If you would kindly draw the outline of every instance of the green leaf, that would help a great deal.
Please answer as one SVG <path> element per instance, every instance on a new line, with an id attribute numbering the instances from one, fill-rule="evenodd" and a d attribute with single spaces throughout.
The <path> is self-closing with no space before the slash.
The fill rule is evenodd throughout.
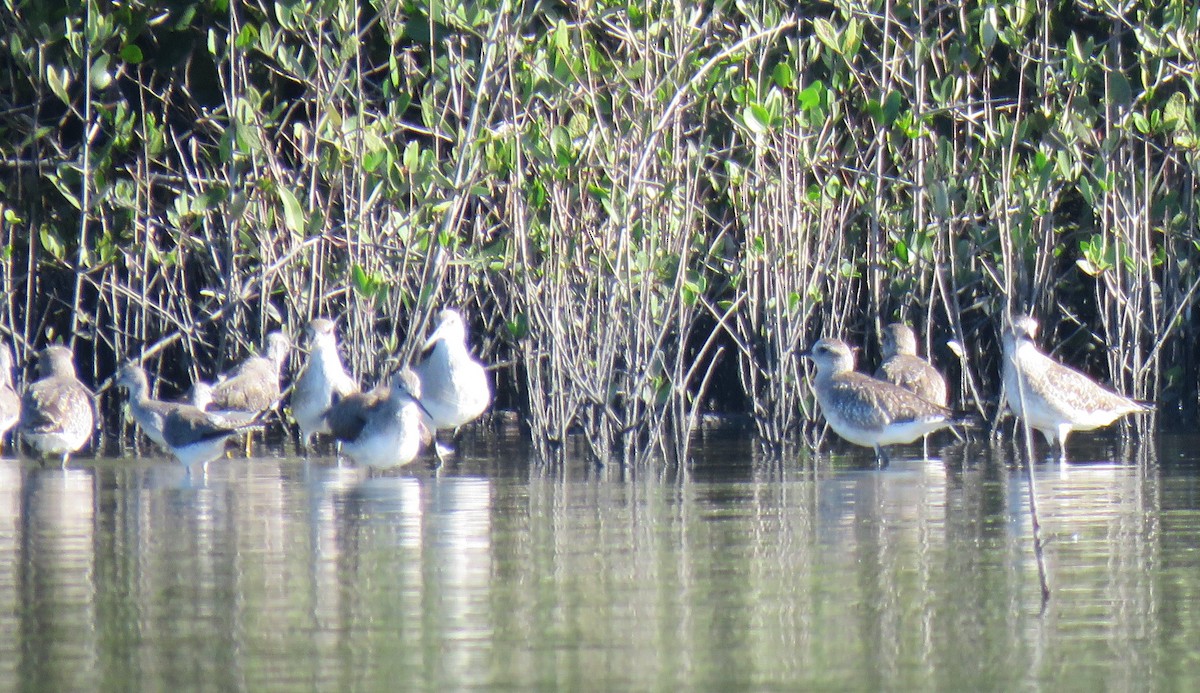
<path id="1" fill-rule="evenodd" d="M 823 94 L 825 93 L 825 86 L 819 79 L 804 89 L 798 94 L 798 98 L 801 108 L 806 111 L 810 111 L 820 106 Z"/>
<path id="2" fill-rule="evenodd" d="M 748 128 L 753 132 L 757 134 L 765 134 L 770 130 L 771 118 L 769 113 L 763 106 L 756 104 L 751 104 L 743 109 L 743 118 Z"/>
<path id="3" fill-rule="evenodd" d="M 1127 106 L 1132 103 L 1133 97 L 1131 85 L 1125 76 L 1119 72 L 1110 72 L 1109 93 L 1112 101 L 1122 106 Z"/>
<path id="4" fill-rule="evenodd" d="M 1187 97 L 1181 92 L 1176 92 L 1169 98 L 1164 110 L 1163 125 L 1177 132 L 1187 129 L 1187 108 L 1188 110 Z"/>
<path id="5" fill-rule="evenodd" d="M 998 36 L 998 20 L 996 7 L 993 5 L 989 5 L 984 12 L 980 27 L 980 38 L 984 49 L 984 53 L 990 53 L 996 43 Z"/>
<path id="6" fill-rule="evenodd" d="M 259 32 L 256 26 L 247 22 L 243 26 L 236 40 L 235 44 L 238 48 L 245 49 L 251 49 L 256 45 L 259 39 Z"/>
<path id="7" fill-rule="evenodd" d="M 814 32 L 819 40 L 830 49 L 840 54 L 842 50 L 841 42 L 838 37 L 838 32 L 828 20 L 821 18 L 816 18 L 813 23 Z"/>
<path id="8" fill-rule="evenodd" d="M 371 278 L 360 264 L 354 264 L 352 267 L 351 276 L 354 287 L 361 295 L 367 298 L 372 298 L 372 282 Z"/>
<path id="9" fill-rule="evenodd" d="M 70 74 L 64 67 L 61 71 L 52 65 L 47 66 L 46 79 L 47 84 L 53 93 L 65 104 L 70 104 L 71 102 L 67 92 L 67 88 L 70 83 Z"/>
<path id="10" fill-rule="evenodd" d="M 368 172 L 373 172 L 386 160 L 387 156 L 386 150 L 377 150 L 379 151 L 367 152 L 363 157 L 363 168 Z"/>
<path id="11" fill-rule="evenodd" d="M 305 226 L 305 215 L 299 202 L 291 190 L 284 186 L 280 185 L 276 187 L 284 209 L 284 218 L 286 226 L 294 232 L 303 234 Z"/>
<path id="12" fill-rule="evenodd" d="M 105 89 L 112 83 L 112 76 L 108 69 L 108 65 L 111 58 L 107 55 L 100 55 L 92 64 L 90 73 L 91 83 L 94 89 Z"/>
<path id="13" fill-rule="evenodd" d="M 884 100 L 882 116 L 884 125 L 888 127 L 894 124 L 902 106 L 902 94 L 898 91 L 891 91 Z"/>
<path id="14" fill-rule="evenodd" d="M 65 256 L 65 249 L 62 244 L 54 233 L 48 229 L 42 229 L 39 235 L 40 237 L 42 248 L 57 260 L 62 261 Z"/>
<path id="15" fill-rule="evenodd" d="M 130 64 L 140 64 L 144 58 L 143 53 L 139 46 L 131 43 L 125 46 L 120 52 L 120 56 L 123 61 Z"/>
<path id="16" fill-rule="evenodd" d="M 528 316 L 524 313 L 518 313 L 513 319 L 505 322 L 506 327 L 513 338 L 519 340 L 527 336 L 529 332 L 529 325 Z"/>
<path id="17" fill-rule="evenodd" d="M 781 62 L 775 66 L 773 73 L 773 79 L 780 88 L 786 89 L 791 87 L 794 82 L 794 73 L 791 67 L 787 63 Z"/>

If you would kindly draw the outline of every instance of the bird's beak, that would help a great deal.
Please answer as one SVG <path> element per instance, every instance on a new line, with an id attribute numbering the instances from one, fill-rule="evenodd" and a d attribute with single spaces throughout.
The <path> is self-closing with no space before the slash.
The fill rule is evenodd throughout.
<path id="1" fill-rule="evenodd" d="M 442 336 L 443 330 L 444 328 L 440 322 L 438 326 L 428 338 L 422 347 L 421 351 L 426 351 L 432 347 L 436 341 L 438 341 Z"/>

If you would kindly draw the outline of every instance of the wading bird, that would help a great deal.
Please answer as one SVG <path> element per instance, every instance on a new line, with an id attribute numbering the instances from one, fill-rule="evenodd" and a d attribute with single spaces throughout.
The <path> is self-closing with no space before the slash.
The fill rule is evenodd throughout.
<path id="1" fill-rule="evenodd" d="M 1083 373 L 1059 363 L 1039 350 L 1035 342 L 1039 323 L 1031 316 L 1019 314 L 1002 334 L 1003 352 L 1003 379 L 1007 404 L 1014 414 L 1032 428 L 1041 432 L 1051 446 L 1057 442 L 1060 449 L 1059 461 L 1066 461 L 1066 441 L 1071 431 L 1085 431 L 1107 426 L 1126 414 L 1151 412 L 1154 407 L 1153 403 L 1137 401 L 1105 388 Z"/>
<path id="2" fill-rule="evenodd" d="M 38 374 L 40 379 L 29 385 L 24 395 L 21 406 L 20 431 L 23 438 L 43 456 L 61 456 L 61 463 L 65 466 L 71 453 L 78 451 L 93 435 L 95 418 L 93 394 L 76 377 L 72 351 L 62 346 L 49 346 L 38 354 Z"/>
<path id="3" fill-rule="evenodd" d="M 817 341 L 805 356 L 813 360 L 817 368 L 813 385 L 822 413 L 831 427 L 840 437 L 856 445 L 874 448 L 879 462 L 886 464 L 889 460 L 884 446 L 901 443 L 909 443 L 925 435 L 949 426 L 969 424 L 968 419 L 943 406 L 926 400 L 898 386 L 855 371 L 855 356 L 851 348 L 839 339 L 824 338 Z"/>
<path id="4" fill-rule="evenodd" d="M 428 413 L 427 427 L 433 432 L 436 446 L 436 430 L 455 429 L 478 418 L 490 405 L 492 397 L 491 387 L 484 366 L 472 357 L 466 345 L 466 329 L 461 315 L 454 309 L 443 309 L 439 316 L 439 323 L 422 348 L 427 354 L 423 360 L 413 368 L 420 381 L 421 404 Z M 437 446 L 436 451 L 440 458 L 444 451 Z"/>

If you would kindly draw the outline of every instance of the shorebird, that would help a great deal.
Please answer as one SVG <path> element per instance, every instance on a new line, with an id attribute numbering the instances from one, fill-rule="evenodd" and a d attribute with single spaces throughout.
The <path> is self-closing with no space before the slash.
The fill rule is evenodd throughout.
<path id="1" fill-rule="evenodd" d="M 291 346 L 289 340 L 283 333 L 276 331 L 267 335 L 265 353 L 251 356 L 227 373 L 220 375 L 211 387 L 209 400 L 204 408 L 208 412 L 216 414 L 219 420 L 228 424 L 239 424 L 260 420 L 262 414 L 276 407 L 281 397 L 280 377 L 282 368 L 288 357 Z M 247 437 L 244 453 L 249 457 L 251 450 L 251 439 Z"/>
<path id="2" fill-rule="evenodd" d="M 1085 431 L 1107 426 L 1125 414 L 1151 412 L 1154 407 L 1153 403 L 1137 401 L 1107 389 L 1083 373 L 1059 363 L 1039 350 L 1035 342 L 1038 326 L 1037 320 L 1027 315 L 1018 315 L 1003 333 L 1003 379 L 1008 407 L 1029 426 L 1041 432 L 1051 446 L 1058 442 L 1061 461 L 1066 461 L 1065 443 L 1071 431 Z"/>
<path id="3" fill-rule="evenodd" d="M 341 399 L 326 412 L 325 418 L 332 433 L 342 444 L 342 450 L 359 464 L 376 467 L 387 467 L 407 464 L 417 457 L 423 442 L 427 442 L 431 432 L 425 428 L 425 420 L 429 415 L 420 404 L 421 384 L 415 373 L 408 368 L 392 375 L 390 386 L 386 391 L 358 392 Z"/>
<path id="4" fill-rule="evenodd" d="M 41 378 L 29 386 L 24 395 L 21 408 L 20 429 L 23 438 L 43 455 L 60 455 L 63 466 L 67 463 L 70 453 L 77 451 L 89 440 L 94 430 L 94 399 L 92 394 L 76 377 L 72 352 L 64 346 L 49 346 L 38 354 L 38 374 Z"/>
<path id="5" fill-rule="evenodd" d="M 892 383 L 910 391 L 924 399 L 944 407 L 948 405 L 949 397 L 946 381 L 933 365 L 917 355 L 917 341 L 913 330 L 909 326 L 899 323 L 893 323 L 886 326 L 881 335 L 881 345 L 884 358 L 873 377 Z"/>
<path id="6" fill-rule="evenodd" d="M 224 412 L 240 412 L 252 417 L 275 406 L 281 396 L 280 377 L 281 371 L 290 351 L 290 342 L 284 334 L 276 331 L 267 335 L 264 354 L 251 356 L 229 372 L 218 377 L 218 382 L 212 386 L 212 400 L 206 409 Z"/>
<path id="7" fill-rule="evenodd" d="M 131 364 L 123 367 L 115 384 L 128 389 L 131 412 L 142 431 L 157 444 L 172 453 L 187 469 L 189 476 L 195 463 L 206 466 L 208 462 L 223 455 L 226 441 L 245 427 L 256 425 L 255 421 L 231 423 L 192 404 L 157 401 L 150 398 L 147 375 L 141 367 Z"/>
<path id="8" fill-rule="evenodd" d="M 4 440 L 8 433 L 18 421 L 20 416 L 20 399 L 13 386 L 13 371 L 14 363 L 11 350 L 7 344 L 0 344 L 0 451 L 3 450 Z"/>
<path id="9" fill-rule="evenodd" d="M 426 424 L 435 438 L 435 448 L 440 458 L 443 451 L 436 446 L 436 431 L 440 429 L 455 429 L 478 418 L 490 405 L 492 396 L 491 387 L 485 370 L 481 363 L 472 357 L 466 345 L 466 329 L 461 315 L 454 309 L 443 309 L 439 316 L 439 324 L 421 349 L 428 355 L 413 368 L 420 381 L 420 401 L 427 414 Z"/>
<path id="10" fill-rule="evenodd" d="M 291 396 L 291 408 L 292 414 L 300 428 L 302 443 L 306 449 L 312 436 L 317 433 L 329 433 L 329 428 L 324 416 L 329 407 L 346 396 L 358 391 L 358 385 L 345 371 L 338 350 L 335 324 L 330 320 L 319 318 L 309 322 L 306 330 L 309 343 L 308 359 L 301 374 L 297 380 Z"/>
<path id="11" fill-rule="evenodd" d="M 166 450 L 170 449 L 163 436 L 164 420 L 171 409 L 182 405 L 150 399 L 148 378 L 144 369 L 137 365 L 126 364 L 118 373 L 115 385 L 126 389 L 128 393 L 128 400 L 131 414 L 141 430 L 157 445 Z"/>
<path id="12" fill-rule="evenodd" d="M 813 360 L 817 369 L 813 385 L 822 412 L 830 426 L 839 436 L 856 445 L 874 448 L 879 461 L 885 464 L 889 461 L 884 446 L 912 442 L 922 436 L 952 425 L 967 424 L 968 420 L 945 407 L 926 400 L 896 385 L 854 371 L 855 363 L 854 351 L 840 339 L 825 338 L 817 341 L 806 356 Z"/>

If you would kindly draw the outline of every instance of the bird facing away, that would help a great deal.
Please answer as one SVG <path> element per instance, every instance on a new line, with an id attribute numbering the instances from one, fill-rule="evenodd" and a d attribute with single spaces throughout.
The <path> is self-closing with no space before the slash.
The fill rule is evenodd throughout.
<path id="1" fill-rule="evenodd" d="M 194 464 L 205 465 L 223 454 L 226 440 L 244 427 L 251 426 L 254 422 L 238 424 L 230 423 L 191 404 L 158 401 L 150 398 L 147 375 L 141 367 L 132 364 L 124 366 L 118 376 L 117 385 L 128 389 L 131 411 L 141 430 L 157 444 L 171 452 L 187 469 L 190 476 Z"/>
<path id="2" fill-rule="evenodd" d="M 855 355 L 849 346 L 839 339 L 824 338 L 817 341 L 806 355 L 814 361 L 816 370 L 813 386 L 822 412 L 830 426 L 840 437 L 856 445 L 873 448 L 882 464 L 888 461 L 884 446 L 900 443 L 909 443 L 925 435 L 949 426 L 968 423 L 948 408 L 928 401 L 898 386 L 854 371 Z"/>
<path id="3" fill-rule="evenodd" d="M 1041 432 L 1049 444 L 1059 443 L 1061 460 L 1066 461 L 1065 445 L 1070 432 L 1092 430 L 1109 425 L 1125 414 L 1151 412 L 1155 406 L 1151 403 L 1136 401 L 1107 389 L 1083 373 L 1059 363 L 1039 350 L 1035 342 L 1039 323 L 1030 315 L 1018 315 L 1003 333 L 1003 379 L 1008 407 L 1029 426 Z"/>
<path id="4" fill-rule="evenodd" d="M 339 356 L 335 324 L 330 320 L 320 318 L 310 321 L 306 329 L 309 346 L 309 354 L 303 370 L 296 383 L 291 396 L 291 412 L 299 426 L 303 445 L 307 448 L 312 436 L 317 433 L 329 433 L 329 428 L 324 416 L 329 407 L 346 396 L 358 391 L 358 384 L 347 373 Z"/>
<path id="5" fill-rule="evenodd" d="M 290 351 L 290 342 L 282 332 L 272 332 L 267 335 L 265 353 L 249 357 L 228 373 L 218 378 L 218 382 L 212 387 L 212 400 L 205 409 L 224 413 L 229 420 L 247 420 L 255 417 L 260 413 L 276 406 L 281 396 L 280 373 Z"/>
<path id="6" fill-rule="evenodd" d="M 419 379 L 411 369 L 405 369 L 393 375 L 386 393 L 382 391 L 352 393 L 335 404 L 327 411 L 325 418 L 332 433 L 342 444 L 342 450 L 358 464 L 376 467 L 389 467 L 407 464 L 417 457 L 421 446 L 430 437 L 424 421 L 427 415 L 419 401 L 421 387 Z"/>
<path id="7" fill-rule="evenodd" d="M 900 323 L 891 323 L 884 328 L 881 335 L 881 345 L 884 358 L 873 377 L 889 382 L 910 391 L 924 399 L 944 407 L 948 405 L 949 397 L 946 381 L 933 365 L 917 355 L 917 339 L 911 327 Z"/>
<path id="8" fill-rule="evenodd" d="M 94 430 L 94 399 L 92 393 L 76 377 L 72 352 L 64 346 L 49 346 L 38 354 L 38 374 L 40 379 L 29 385 L 22 400 L 20 426 L 21 436 L 42 455 L 59 455 L 64 466 L 71 453 L 80 449 L 90 438 Z"/>
<path id="9" fill-rule="evenodd" d="M 430 418 L 427 424 L 431 430 L 456 428 L 476 419 L 489 407 L 492 397 L 491 387 L 484 366 L 470 355 L 466 343 L 466 329 L 461 315 L 454 309 L 445 309 L 440 312 L 438 325 L 425 343 L 422 350 L 428 352 L 425 358 L 413 368 L 420 381 L 421 403 Z"/>
<path id="10" fill-rule="evenodd" d="M 13 428 L 19 420 L 21 401 L 13 386 L 13 373 L 14 363 L 11 348 L 6 344 L 0 344 L 0 450 L 3 449 L 4 440 L 9 430 Z"/>

